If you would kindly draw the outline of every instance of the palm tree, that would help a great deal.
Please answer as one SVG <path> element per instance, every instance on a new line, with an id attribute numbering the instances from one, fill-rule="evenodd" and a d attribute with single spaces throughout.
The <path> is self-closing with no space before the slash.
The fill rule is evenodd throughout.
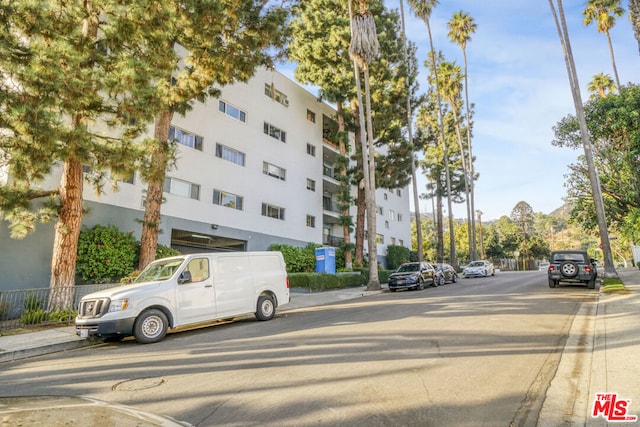
<path id="1" fill-rule="evenodd" d="M 629 10 L 629 18 L 632 24 L 634 30 L 635 36 L 638 42 L 639 50 L 640 53 L 640 0 L 629 0 L 628 4 Z"/>
<path id="2" fill-rule="evenodd" d="M 400 0 L 400 5 L 403 45 L 404 51 L 404 59 L 406 63 L 407 71 L 407 133 L 410 146 L 413 146 L 413 136 L 412 132 L 413 112 L 411 106 L 411 83 L 410 79 L 411 73 L 411 63 L 409 59 L 405 26 L 405 18 L 403 0 Z M 414 208 L 416 225 L 417 241 L 417 251 L 418 261 L 422 263 L 424 256 L 422 233 L 421 218 L 419 206 L 419 201 L 415 161 L 412 153 L 411 166 L 412 186 L 414 201 Z"/>
<path id="3" fill-rule="evenodd" d="M 465 107 L 467 127 L 466 135 L 468 151 L 469 194 L 470 202 L 470 229 L 471 231 L 469 236 L 470 242 L 470 254 L 471 260 L 477 259 L 477 246 L 476 241 L 475 218 L 472 212 L 475 212 L 474 193 L 474 173 L 471 134 L 471 127 L 470 106 L 468 92 L 468 71 L 466 49 L 467 42 L 471 40 L 471 34 L 475 33 L 477 25 L 472 17 L 468 14 L 462 11 L 455 12 L 452 18 L 448 23 L 449 32 L 448 35 L 450 39 L 461 47 L 463 55 L 463 68 L 465 96 Z"/>
<path id="4" fill-rule="evenodd" d="M 599 183 L 599 178 L 595 166 L 590 138 L 585 116 L 575 64 L 571 48 L 562 1 L 563 0 L 556 0 L 557 4 L 557 10 L 552 0 L 548 0 L 553 14 L 565 60 L 570 86 L 579 124 L 581 137 L 585 154 L 585 159 L 587 163 L 590 184 L 595 207 L 598 226 L 604 258 L 605 277 L 618 277 L 613 261 L 602 194 Z"/>
<path id="5" fill-rule="evenodd" d="M 615 82 L 613 80 L 609 75 L 603 73 L 599 73 L 594 76 L 592 80 L 588 85 L 588 89 L 591 94 L 590 98 L 593 99 L 599 96 L 600 97 L 604 98 L 610 93 L 614 92 L 616 88 Z"/>
<path id="6" fill-rule="evenodd" d="M 461 102 L 462 71 L 460 67 L 453 62 L 448 62 L 444 61 L 440 63 L 438 70 L 441 94 L 450 106 L 454 122 L 454 126 L 459 147 L 466 198 L 469 240 L 469 255 L 472 257 L 473 250 L 471 238 L 472 233 L 471 226 L 471 218 L 473 215 L 470 203 L 469 170 L 461 133 L 459 106 Z"/>
<path id="7" fill-rule="evenodd" d="M 435 91 L 437 98 L 438 120 L 441 133 L 441 138 L 444 145 L 444 161 L 446 169 L 446 176 L 448 192 L 448 206 L 449 224 L 450 230 L 454 230 L 453 223 L 453 216 L 451 202 L 450 179 L 448 168 L 448 159 L 446 145 L 446 139 L 444 131 L 442 108 L 442 104 L 439 86 L 438 75 L 438 59 L 434 47 L 432 34 L 430 24 L 430 18 L 433 8 L 439 4 L 438 0 L 408 0 L 416 16 L 424 21 L 427 27 L 430 45 L 430 59 L 432 62 L 432 73 L 435 83 Z M 450 232 L 450 264 L 457 266 L 456 252 L 455 247 L 455 236 Z"/>
<path id="8" fill-rule="evenodd" d="M 584 24 L 588 26 L 593 23 L 597 23 L 597 31 L 606 35 L 608 43 L 617 87 L 620 89 L 621 85 L 616 66 L 614 52 L 610 34 L 610 30 L 615 26 L 615 17 L 621 17 L 625 11 L 620 5 L 620 0 L 588 0 L 587 5 L 583 12 Z"/>
<path id="9" fill-rule="evenodd" d="M 350 0 L 349 7 L 352 37 L 349 52 L 354 64 L 357 97 L 360 111 L 360 138 L 364 137 L 366 131 L 367 143 L 361 143 L 363 162 L 363 172 L 365 184 L 365 193 L 367 217 L 369 273 L 369 281 L 366 290 L 377 290 L 381 289 L 378 274 L 376 221 L 375 184 L 375 150 L 374 146 L 371 107 L 371 96 L 369 74 L 369 63 L 378 56 L 379 47 L 374 19 L 368 9 L 368 0 L 353 0 L 358 9 L 358 13 L 352 13 Z M 366 106 L 366 127 L 364 122 L 365 117 L 362 113 L 362 99 L 360 86 L 360 68 L 362 68 L 364 76 Z"/>

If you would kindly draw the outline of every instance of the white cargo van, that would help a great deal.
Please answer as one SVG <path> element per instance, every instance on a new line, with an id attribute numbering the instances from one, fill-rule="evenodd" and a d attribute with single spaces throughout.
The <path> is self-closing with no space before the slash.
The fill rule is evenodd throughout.
<path id="1" fill-rule="evenodd" d="M 208 253 L 184 255 L 157 260 L 147 266 L 136 279 L 134 283 L 90 294 L 81 299 L 76 324 L 76 332 L 80 337 L 99 336 L 118 339 L 133 335 L 139 343 L 154 343 L 163 339 L 169 328 L 176 328 L 198 323 L 253 313 L 259 321 L 273 319 L 277 307 L 289 302 L 289 284 L 281 252 L 233 252 L 229 253 Z"/>

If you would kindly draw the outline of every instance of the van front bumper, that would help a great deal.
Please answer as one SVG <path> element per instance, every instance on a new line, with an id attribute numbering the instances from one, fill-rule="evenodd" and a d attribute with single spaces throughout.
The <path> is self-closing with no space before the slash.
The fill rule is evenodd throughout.
<path id="1" fill-rule="evenodd" d="M 119 335 L 128 336 L 133 335 L 133 327 L 135 322 L 135 318 L 127 318 L 125 319 L 109 320 L 104 322 L 88 321 L 76 321 L 76 334 L 81 337 L 100 336 L 108 336 Z"/>

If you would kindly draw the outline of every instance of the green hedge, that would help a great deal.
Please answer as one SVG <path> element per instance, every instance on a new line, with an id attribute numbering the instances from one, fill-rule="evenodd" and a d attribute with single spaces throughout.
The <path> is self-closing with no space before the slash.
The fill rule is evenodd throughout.
<path id="1" fill-rule="evenodd" d="M 347 272 L 335 274 L 319 273 L 288 273 L 290 287 L 295 288 L 302 288 L 307 289 L 313 292 L 361 286 L 366 285 L 368 279 L 369 269 L 356 269 L 352 272 Z M 392 271 L 386 270 L 378 270 L 380 283 L 388 283 L 388 278 Z"/>
<path id="2" fill-rule="evenodd" d="M 290 287 L 295 288 L 303 288 L 308 289 L 311 291 L 319 291 L 335 289 L 340 289 L 349 287 L 362 286 L 365 282 L 365 278 L 358 272 L 348 272 L 346 273 L 333 274 L 321 273 L 291 273 L 288 275 L 289 279 Z"/>

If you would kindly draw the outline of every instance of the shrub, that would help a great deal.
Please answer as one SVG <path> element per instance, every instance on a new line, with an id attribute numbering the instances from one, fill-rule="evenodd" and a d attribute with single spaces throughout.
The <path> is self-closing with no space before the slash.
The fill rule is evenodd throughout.
<path id="1" fill-rule="evenodd" d="M 97 225 L 91 229 L 85 229 L 81 231 L 78 244 L 77 271 L 86 282 L 93 283 L 99 283 L 116 282 L 122 277 L 127 275 L 134 270 L 137 264 L 139 249 L 139 243 L 131 232 L 127 233 L 120 231 L 114 225 L 105 226 Z"/>
<path id="2" fill-rule="evenodd" d="M 321 245 L 310 243 L 305 247 L 303 248 L 285 244 L 274 244 L 269 247 L 269 251 L 278 251 L 282 253 L 286 266 L 287 273 L 311 272 L 315 272 L 315 249 Z"/>
<path id="3" fill-rule="evenodd" d="M 159 244 L 157 245 L 156 254 L 156 259 L 164 258 L 169 257 L 176 256 L 181 254 L 180 252 L 170 247 L 163 245 Z"/>
<path id="4" fill-rule="evenodd" d="M 57 322 L 55 323 L 64 322 L 68 322 L 74 319 L 77 315 L 77 311 L 70 308 L 63 309 L 57 309 L 56 311 L 48 313 L 48 320 L 51 322 Z"/>
<path id="5" fill-rule="evenodd" d="M 25 311 L 21 316 L 21 322 L 26 325 L 36 324 L 41 323 L 47 320 L 49 313 L 42 309 L 33 310 Z"/>
<path id="6" fill-rule="evenodd" d="M 402 263 L 410 262 L 411 258 L 411 253 L 410 249 L 403 246 L 389 245 L 387 248 L 387 268 L 390 270 L 394 270 L 398 268 Z"/>
<path id="7" fill-rule="evenodd" d="M 27 311 L 35 311 L 39 310 L 44 309 L 45 302 L 44 298 L 38 298 L 34 293 L 28 293 L 23 303 L 23 308 Z"/>
<path id="8" fill-rule="evenodd" d="M 288 274 L 290 286 L 294 288 L 303 288 L 308 289 L 311 291 L 320 291 L 332 289 L 339 289 L 349 287 L 361 286 L 364 282 L 363 276 L 358 272 L 352 272 L 348 273 L 333 274 L 321 273 L 292 273 Z"/>
<path id="9" fill-rule="evenodd" d="M 26 297 L 23 302 L 24 313 L 21 316 L 21 322 L 27 325 L 40 323 L 48 319 L 48 315 L 49 313 L 44 310 L 45 301 L 43 298 L 39 298 L 35 294 L 29 293 Z"/>

